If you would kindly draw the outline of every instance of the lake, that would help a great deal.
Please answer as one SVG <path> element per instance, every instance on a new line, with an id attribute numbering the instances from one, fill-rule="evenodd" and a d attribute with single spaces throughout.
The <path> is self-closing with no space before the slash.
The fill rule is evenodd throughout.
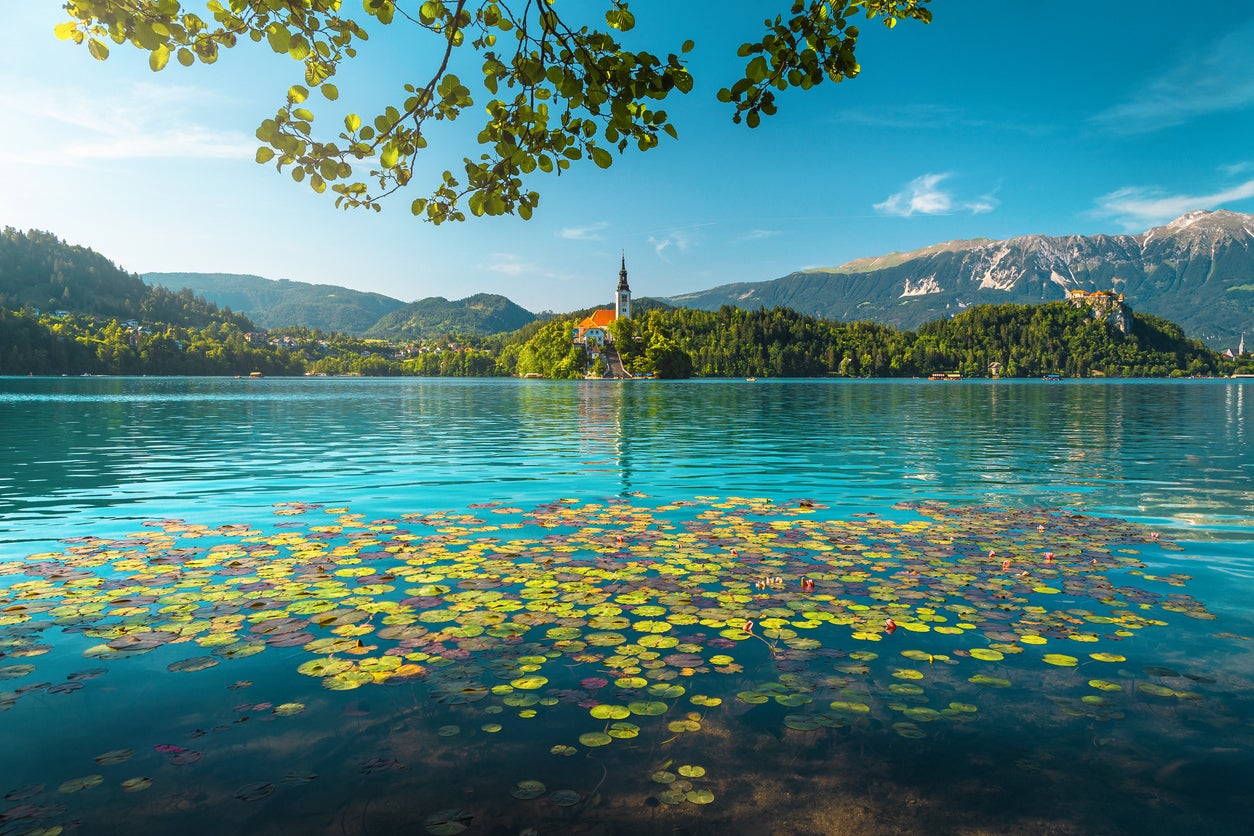
<path id="1" fill-rule="evenodd" d="M 843 833 L 1250 833 L 1246 798 L 1254 773 L 1254 454 L 1246 421 L 1254 407 L 1254 381 L 809 381 L 563 382 L 503 380 L 0 378 L 0 835 L 35 833 Z"/>

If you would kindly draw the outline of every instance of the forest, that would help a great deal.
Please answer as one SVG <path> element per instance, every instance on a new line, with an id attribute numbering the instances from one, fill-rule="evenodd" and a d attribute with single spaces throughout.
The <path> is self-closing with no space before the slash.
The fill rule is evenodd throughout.
<path id="1" fill-rule="evenodd" d="M 603 373 L 607 364 L 573 343 L 572 330 L 587 311 L 531 321 L 514 331 L 490 335 L 455 333 L 406 341 L 350 336 L 303 327 L 264 330 L 246 317 L 190 291 L 148 285 L 90 249 L 69 245 L 48 233 L 4 229 L 0 236 L 0 375 L 228 375 L 331 375 L 476 377 L 513 375 L 573 379 Z M 1132 311 L 1127 334 L 1085 308 L 1065 303 L 980 305 L 909 331 L 883 324 L 826 320 L 783 308 L 748 310 L 725 306 L 715 312 L 673 307 L 640 299 L 634 315 L 611 324 L 612 342 L 629 374 L 662 378 L 713 377 L 923 377 L 938 373 L 1018 378 L 1057 374 L 1067 377 L 1168 377 L 1254 373 L 1252 359 L 1227 360 L 1185 335 L 1179 326 L 1155 316 Z"/>
<path id="2" fill-rule="evenodd" d="M 975 306 L 954 317 L 925 324 L 915 332 L 867 322 L 840 323 L 806 316 L 785 308 L 750 311 L 725 306 L 717 312 L 656 308 L 611 324 L 612 341 L 630 374 L 663 378 L 712 377 L 924 377 L 941 372 L 969 377 L 1132 377 L 1209 376 L 1254 371 L 1251 359 L 1230 361 L 1185 336 L 1179 327 L 1158 317 L 1133 312 L 1128 334 L 1062 301 L 1036 305 Z M 208 320 L 200 326 L 79 314 L 0 309 L 0 374 L 245 375 L 331 375 L 471 377 L 527 375 L 575 380 L 605 369 L 571 341 L 571 332 L 579 316 L 557 317 L 489 338 L 449 336 L 422 344 L 351 337 L 296 327 L 260 333 L 248 320 L 191 296 L 153 288 L 157 302 L 139 307 L 164 309 L 175 321 Z"/>

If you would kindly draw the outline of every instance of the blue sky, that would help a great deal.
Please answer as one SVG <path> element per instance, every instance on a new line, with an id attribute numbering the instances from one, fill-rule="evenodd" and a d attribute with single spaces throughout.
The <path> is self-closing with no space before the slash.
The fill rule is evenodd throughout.
<path id="1" fill-rule="evenodd" d="M 149 71 L 146 54 L 119 46 L 103 64 L 51 32 L 64 15 L 57 0 L 0 4 L 0 225 L 42 229 L 97 250 L 128 270 L 246 273 L 376 291 L 407 301 L 435 294 L 455 299 L 479 292 L 500 293 L 536 312 L 610 303 L 623 250 L 635 296 L 666 296 L 730 282 L 768 280 L 793 272 L 960 238 L 1139 232 L 1196 208 L 1254 212 L 1254 7 L 1244 1 L 1212 3 L 1204 14 L 1161 0 L 1073 5 L 977 0 L 933 0 L 933 24 L 863 25 L 858 79 L 781 96 L 780 112 L 755 130 L 730 124 L 730 110 L 713 99 L 743 65 L 734 48 L 755 35 L 767 9 L 787 10 L 789 0 L 633 1 L 638 26 L 629 42 L 665 55 L 691 36 L 695 91 L 665 104 L 681 136 L 646 154 L 628 153 L 605 172 L 588 165 L 532 182 L 543 198 L 532 221 L 496 217 L 434 227 L 408 214 L 416 190 L 377 213 L 337 211 L 330 200 L 253 161 L 255 125 L 275 112 L 288 86 L 301 80 L 299 64 L 248 45 L 226 53 L 215 66 Z M 376 33 L 338 77 L 341 101 L 363 113 L 431 66 L 396 26 Z M 432 137 L 426 170 L 458 169 L 461 156 L 477 153 L 468 119 Z M 570 17 L 602 5 L 591 0 L 560 0 L 558 8 Z M 335 124 L 343 110 L 327 110 L 320 120 Z"/>

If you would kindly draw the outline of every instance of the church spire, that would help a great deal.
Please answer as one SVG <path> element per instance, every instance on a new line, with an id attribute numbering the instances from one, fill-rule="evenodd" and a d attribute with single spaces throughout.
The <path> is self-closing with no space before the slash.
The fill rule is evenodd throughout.
<path id="1" fill-rule="evenodd" d="M 620 272 L 615 301 L 615 308 L 616 318 L 631 318 L 631 292 L 628 284 L 627 271 L 625 264 L 625 250 L 622 255 Z"/>
<path id="2" fill-rule="evenodd" d="M 627 274 L 627 270 L 625 266 L 625 250 L 622 254 L 621 267 L 619 277 L 618 291 L 621 292 L 630 290 L 628 285 Z"/>

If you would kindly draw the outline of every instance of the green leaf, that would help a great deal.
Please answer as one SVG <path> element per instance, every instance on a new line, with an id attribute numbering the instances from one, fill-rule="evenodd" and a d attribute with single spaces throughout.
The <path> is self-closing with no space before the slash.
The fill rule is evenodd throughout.
<path id="1" fill-rule="evenodd" d="M 291 36 L 287 29 L 274 22 L 267 28 L 267 39 L 273 51 L 280 54 L 288 52 L 291 42 Z"/>
<path id="2" fill-rule="evenodd" d="M 361 119 L 359 115 L 355 114 L 350 114 L 345 117 L 344 122 L 346 129 L 349 133 L 355 133 L 361 126 Z"/>
<path id="3" fill-rule="evenodd" d="M 694 48 L 695 44 L 693 40 L 686 40 L 681 47 L 681 53 L 688 53 Z"/>
<path id="4" fill-rule="evenodd" d="M 380 156 L 380 163 L 383 168 L 388 169 L 395 167 L 399 158 L 399 151 L 394 143 L 389 142 L 385 146 Z"/>
<path id="5" fill-rule="evenodd" d="M 72 39 L 77 31 L 77 24 L 71 21 L 62 23 L 54 27 L 54 34 L 57 39 L 62 40 L 67 40 Z"/>
<path id="6" fill-rule="evenodd" d="M 768 66 L 765 57 L 758 55 L 747 65 L 745 78 L 755 84 L 765 80 L 768 74 Z"/>
<path id="7" fill-rule="evenodd" d="M 293 85 L 288 92 L 288 98 L 290 102 L 294 104 L 304 102 L 308 97 L 309 91 L 305 87 L 298 85 Z"/>
<path id="8" fill-rule="evenodd" d="M 293 111 L 293 116 L 299 120 L 310 122 L 314 121 L 314 115 L 308 109 L 302 108 L 298 108 Z"/>
<path id="9" fill-rule="evenodd" d="M 311 51 L 308 41 L 301 35 L 298 34 L 291 39 L 291 44 L 287 52 L 292 59 L 299 61 L 303 61 L 310 55 Z"/>
<path id="10" fill-rule="evenodd" d="M 321 85 L 320 91 L 326 99 L 333 101 L 337 100 L 339 96 L 338 88 L 335 85 L 328 83 Z"/>
<path id="11" fill-rule="evenodd" d="M 108 59 L 109 51 L 105 44 L 97 39 L 93 38 L 89 40 L 88 48 L 91 55 L 98 60 L 103 61 Z"/>
<path id="12" fill-rule="evenodd" d="M 270 161 L 274 156 L 274 150 L 268 147 L 259 147 L 256 152 L 255 159 L 258 164 L 263 164 Z"/>
<path id="13" fill-rule="evenodd" d="M 149 59 L 150 69 L 155 72 L 162 70 L 167 65 L 170 55 L 170 49 L 163 44 L 153 51 L 150 55 Z"/>
<path id="14" fill-rule="evenodd" d="M 612 157 L 609 152 L 602 148 L 593 146 L 590 150 L 590 154 L 594 162 L 599 168 L 604 169 L 609 168 L 612 164 Z"/>
<path id="15" fill-rule="evenodd" d="M 187 47 L 180 47 L 176 55 L 178 61 L 182 66 L 187 67 L 191 66 L 195 60 L 194 54 Z"/>

